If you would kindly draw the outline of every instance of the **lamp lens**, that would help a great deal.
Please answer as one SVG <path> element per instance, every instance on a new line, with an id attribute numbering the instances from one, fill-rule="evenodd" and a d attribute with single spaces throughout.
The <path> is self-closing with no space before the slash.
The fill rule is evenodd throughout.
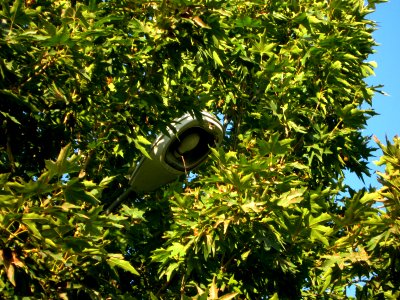
<path id="1" fill-rule="evenodd" d="M 197 133 L 191 133 L 181 140 L 181 142 L 177 150 L 180 155 L 182 155 L 194 149 L 198 144 L 200 140 L 200 135 Z"/>
<path id="2" fill-rule="evenodd" d="M 202 162 L 207 156 L 210 151 L 209 147 L 214 147 L 216 142 L 213 134 L 200 127 L 192 127 L 180 134 L 175 141 L 173 141 L 167 150 L 165 156 L 165 162 L 175 169 L 182 171 L 188 171 L 192 169 Z"/>

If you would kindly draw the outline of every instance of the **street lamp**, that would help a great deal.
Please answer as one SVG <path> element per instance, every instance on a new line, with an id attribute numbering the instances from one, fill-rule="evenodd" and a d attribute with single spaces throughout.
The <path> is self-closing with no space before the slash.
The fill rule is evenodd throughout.
<path id="1" fill-rule="evenodd" d="M 162 134 L 158 136 L 152 145 L 149 154 L 151 158 L 143 157 L 140 161 L 132 174 L 129 182 L 130 187 L 108 207 L 107 212 L 109 213 L 122 202 L 132 192 L 149 192 L 175 180 L 181 175 L 190 172 L 204 162 L 210 151 L 210 147 L 216 147 L 222 142 L 224 131 L 222 125 L 215 116 L 207 112 L 202 112 L 198 118 L 192 114 L 187 113 L 172 122 L 167 134 Z"/>

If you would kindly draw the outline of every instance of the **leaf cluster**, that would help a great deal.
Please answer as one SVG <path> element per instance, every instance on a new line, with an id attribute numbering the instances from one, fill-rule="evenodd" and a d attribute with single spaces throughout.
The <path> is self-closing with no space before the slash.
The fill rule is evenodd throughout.
<path id="1" fill-rule="evenodd" d="M 1 270 L 1 288 L 3 296 L 33 296 L 43 298 L 84 297 L 84 295 L 96 298 L 102 295 L 119 295 L 118 279 L 122 272 L 129 272 L 139 276 L 138 272 L 122 255 L 126 248 L 123 233 L 124 228 L 143 220 L 143 212 L 125 206 L 119 215 L 106 215 L 102 213 L 103 209 L 99 202 L 102 192 L 112 178 L 104 178 L 99 184 L 86 180 L 66 179 L 79 171 L 78 156 L 71 155 L 71 146 L 66 146 L 60 153 L 56 161 L 46 161 L 47 170 L 38 178 L 25 183 L 22 179 L 18 181 L 8 181 L 10 174 L 1 174 L 0 214 L 1 230 L 1 243 L 0 260 L 3 266 Z"/>

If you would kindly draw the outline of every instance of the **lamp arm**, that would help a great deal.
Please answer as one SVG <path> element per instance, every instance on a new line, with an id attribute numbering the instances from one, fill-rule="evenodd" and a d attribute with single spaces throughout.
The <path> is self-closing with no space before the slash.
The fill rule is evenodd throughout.
<path id="1" fill-rule="evenodd" d="M 108 214 L 110 213 L 124 201 L 125 201 L 128 196 L 132 193 L 134 193 L 136 196 L 136 191 L 135 193 L 132 187 L 130 187 L 126 189 L 124 193 L 123 193 L 106 209 L 105 213 Z"/>

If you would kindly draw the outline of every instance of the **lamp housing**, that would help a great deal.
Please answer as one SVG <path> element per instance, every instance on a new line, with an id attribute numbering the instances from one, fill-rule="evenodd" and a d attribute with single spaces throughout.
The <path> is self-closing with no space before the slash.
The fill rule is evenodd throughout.
<path id="1" fill-rule="evenodd" d="M 171 127 L 167 129 L 168 134 L 162 134 L 158 136 L 152 145 L 149 154 L 151 158 L 143 157 L 138 164 L 131 176 L 130 183 L 132 190 L 136 192 L 150 192 L 165 184 L 172 182 L 181 175 L 190 172 L 204 162 L 210 152 L 210 147 L 215 147 L 221 144 L 224 134 L 224 130 L 222 125 L 215 116 L 207 112 L 202 112 L 198 118 L 189 112 L 177 119 L 173 120 Z"/>

